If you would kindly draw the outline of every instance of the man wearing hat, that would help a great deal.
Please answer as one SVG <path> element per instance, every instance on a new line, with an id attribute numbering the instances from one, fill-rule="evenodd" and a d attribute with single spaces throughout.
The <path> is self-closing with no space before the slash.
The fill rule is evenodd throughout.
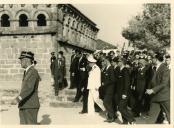
<path id="1" fill-rule="evenodd" d="M 88 79 L 87 89 L 89 90 L 88 99 L 88 114 L 93 115 L 95 114 L 94 103 L 95 103 L 104 111 L 105 111 L 104 104 L 103 106 L 103 102 L 100 98 L 99 100 L 99 92 L 98 90 L 101 85 L 101 73 L 100 69 L 96 64 L 97 61 L 96 61 L 92 55 L 89 55 L 87 59 L 90 67 L 91 67 L 91 71 L 90 69 Z"/>
<path id="2" fill-rule="evenodd" d="M 32 63 L 34 59 L 34 54 L 31 52 L 22 51 L 20 56 L 19 58 L 21 63 L 21 67 L 24 68 L 24 73 L 23 77 L 21 90 L 19 95 L 12 101 L 12 104 L 17 104 L 18 102 L 19 114 L 20 120 L 20 124 L 37 124 L 37 117 L 40 106 L 38 95 L 38 87 L 40 79 L 38 72 L 34 67 L 32 64 Z"/>

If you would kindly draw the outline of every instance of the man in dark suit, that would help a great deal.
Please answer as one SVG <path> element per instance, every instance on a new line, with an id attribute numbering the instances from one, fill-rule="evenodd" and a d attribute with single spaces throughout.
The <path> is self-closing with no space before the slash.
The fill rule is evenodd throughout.
<path id="1" fill-rule="evenodd" d="M 146 92 L 149 95 L 151 95 L 151 101 L 149 114 L 149 118 L 147 122 L 147 123 L 152 124 L 156 122 L 161 110 L 164 112 L 165 112 L 168 122 L 170 122 L 170 83 L 169 85 L 170 75 L 169 70 L 166 65 L 167 64 L 163 63 L 163 55 L 159 53 L 158 52 L 155 56 L 156 62 L 156 71 L 151 81 L 150 87 L 149 88 L 151 89 L 147 89 Z"/>
<path id="2" fill-rule="evenodd" d="M 75 88 L 74 79 L 74 75 L 72 71 L 72 67 L 74 60 L 76 56 L 76 51 L 78 50 L 72 50 L 72 52 L 70 64 L 70 71 L 69 69 L 70 73 L 70 85 L 69 89 L 74 89 Z"/>
<path id="3" fill-rule="evenodd" d="M 78 84 L 78 80 L 79 72 L 77 71 L 79 71 L 77 66 L 78 64 L 81 52 L 80 50 L 76 50 L 75 53 L 76 54 L 73 58 L 70 66 L 71 80 L 72 83 L 71 84 L 70 89 L 72 89 L 76 88 Z"/>
<path id="4" fill-rule="evenodd" d="M 150 87 L 151 83 L 151 81 L 156 71 L 156 59 L 154 58 L 152 58 L 152 62 L 147 64 L 146 67 L 147 69 L 146 73 L 147 71 L 147 80 L 145 90 L 148 89 L 152 88 Z M 151 96 L 146 93 L 144 95 L 144 113 L 145 111 L 148 116 L 148 111 L 150 110 L 150 106 Z"/>
<path id="5" fill-rule="evenodd" d="M 57 57 L 56 59 L 56 61 L 55 59 L 53 66 L 54 64 L 53 70 L 54 68 L 54 77 L 55 85 L 54 83 L 55 91 L 55 96 L 58 96 L 59 89 L 62 88 L 63 81 L 64 75 L 64 60 L 63 62 L 62 57 L 59 53 Z"/>
<path id="6" fill-rule="evenodd" d="M 86 81 L 81 90 L 82 90 L 83 100 L 83 104 L 82 111 L 78 113 L 81 114 L 88 113 L 88 106 L 87 108 L 88 104 L 88 96 L 89 92 L 87 88 L 87 81 Z M 87 74 L 86 78 L 88 81 L 88 73 L 91 69 L 91 67 L 89 67 L 88 61 L 86 67 L 86 69 L 85 67 Z M 87 60 L 87 55 L 86 58 Z"/>
<path id="7" fill-rule="evenodd" d="M 120 68 L 120 70 L 118 74 L 119 74 L 118 76 L 117 93 L 118 109 L 119 112 L 120 110 L 123 119 L 123 123 L 126 124 L 133 124 L 135 120 L 133 117 L 132 113 L 129 112 L 127 108 L 128 104 L 128 100 L 130 89 L 130 84 L 131 86 L 130 79 L 130 74 L 129 70 L 126 66 L 127 61 L 126 60 L 125 58 L 122 58 L 118 60 L 118 65 Z"/>
<path id="8" fill-rule="evenodd" d="M 118 65 L 118 61 L 119 57 L 114 57 L 116 58 L 112 59 L 111 64 L 114 68 L 114 75 L 115 79 L 114 90 L 114 99 L 113 104 L 114 108 L 114 112 L 117 112 L 118 108 L 117 94 L 117 86 L 119 86 L 118 83 L 118 77 L 120 69 L 120 67 Z"/>
<path id="9" fill-rule="evenodd" d="M 65 88 L 69 85 L 68 84 L 66 77 L 66 59 L 64 55 L 63 51 L 59 51 L 58 55 L 59 54 L 60 54 L 62 61 L 62 66 L 64 70 L 63 73 L 63 79 L 62 88 L 61 89 Z"/>
<path id="10" fill-rule="evenodd" d="M 115 118 L 115 114 L 113 106 L 114 93 L 115 81 L 114 68 L 115 67 L 111 66 L 110 59 L 110 57 L 106 57 L 104 61 L 106 62 L 106 68 L 105 70 L 103 83 L 102 83 L 106 90 L 105 89 L 105 93 L 103 103 L 105 107 L 108 114 L 108 116 L 106 122 L 114 122 L 116 117 Z"/>
<path id="11" fill-rule="evenodd" d="M 85 86 L 87 86 L 87 79 L 88 81 L 87 76 L 88 73 L 87 72 L 86 66 L 87 68 L 87 58 L 86 57 L 82 52 L 78 61 L 78 65 L 75 65 L 78 67 L 78 71 L 79 75 L 78 74 L 79 78 L 79 82 L 77 86 L 77 90 L 76 95 L 74 101 L 74 102 L 78 102 L 82 95 L 82 88 Z"/>
<path id="12" fill-rule="evenodd" d="M 139 67 L 136 73 L 134 74 L 136 75 L 135 80 L 133 87 L 133 88 L 135 91 L 135 108 L 133 108 L 134 113 L 135 111 L 135 116 L 141 116 L 142 111 L 143 113 L 143 108 L 144 96 L 147 79 L 148 75 L 147 77 L 147 72 L 146 63 L 145 59 L 140 59 L 139 62 Z"/>
<path id="13" fill-rule="evenodd" d="M 12 101 L 12 104 L 16 104 L 18 103 L 19 112 L 20 120 L 20 124 L 37 124 L 37 117 L 40 106 L 38 95 L 38 87 L 40 79 L 38 72 L 34 67 L 32 64 L 32 62 L 34 59 L 34 54 L 31 52 L 27 52 L 23 51 L 20 56 L 19 58 L 21 62 L 21 67 L 25 69 L 23 77 L 21 90 L 19 96 L 17 96 L 15 100 Z"/>
<path id="14" fill-rule="evenodd" d="M 53 67 L 55 66 L 53 66 L 55 59 L 56 61 L 55 52 L 51 52 L 50 65 L 50 69 L 51 71 L 52 81 L 54 78 L 53 74 L 55 73 L 53 73 L 54 71 Z"/>

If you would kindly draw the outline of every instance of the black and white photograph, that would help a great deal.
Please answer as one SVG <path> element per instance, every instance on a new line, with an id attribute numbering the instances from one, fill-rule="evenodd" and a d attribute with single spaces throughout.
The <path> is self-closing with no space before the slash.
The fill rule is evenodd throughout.
<path id="1" fill-rule="evenodd" d="M 80 125 L 86 126 L 91 125 L 106 125 L 114 127 L 124 125 L 136 126 L 138 124 L 161 124 L 170 125 L 173 121 L 171 105 L 174 102 L 170 99 L 172 94 L 171 85 L 171 54 L 172 53 L 171 46 L 171 3 L 109 3 L 105 4 L 97 3 L 87 3 L 83 4 L 77 3 L 23 4 L 0 4 L 0 101 L 0 119 L 1 125 L 67 125 L 67 126 Z"/>

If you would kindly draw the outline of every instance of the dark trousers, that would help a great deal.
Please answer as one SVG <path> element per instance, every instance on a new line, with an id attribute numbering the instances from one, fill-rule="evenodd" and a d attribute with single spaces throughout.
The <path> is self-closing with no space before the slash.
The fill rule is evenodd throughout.
<path id="1" fill-rule="evenodd" d="M 88 95 L 89 91 L 86 89 L 84 89 L 83 94 L 83 105 L 82 112 L 88 112 L 88 108 L 87 106 L 88 100 Z"/>
<path id="2" fill-rule="evenodd" d="M 162 124 L 165 118 L 164 119 L 163 111 L 161 110 L 159 115 L 158 116 L 158 117 L 155 123 L 158 124 Z"/>
<path id="3" fill-rule="evenodd" d="M 135 98 L 135 105 L 133 109 L 133 110 L 137 116 L 142 112 L 144 111 L 144 107 L 143 104 L 144 100 L 142 96 L 142 94 L 140 94 L 136 93 Z"/>
<path id="4" fill-rule="evenodd" d="M 39 109 L 38 108 L 36 109 L 19 109 L 20 124 L 37 124 L 37 118 Z"/>
<path id="5" fill-rule="evenodd" d="M 76 87 L 76 83 L 75 76 L 72 76 L 72 73 L 70 73 L 70 88 L 75 88 Z"/>
<path id="6" fill-rule="evenodd" d="M 162 102 L 152 102 L 150 106 L 149 117 L 149 119 L 147 121 L 148 124 L 152 124 L 156 123 L 157 120 L 159 115 L 160 115 L 160 111 L 162 111 L 166 113 L 167 119 L 170 123 L 170 101 L 164 101 Z"/>
<path id="7" fill-rule="evenodd" d="M 115 113 L 118 109 L 118 96 L 116 92 L 114 95 L 113 104 L 114 111 Z"/>
<path id="8" fill-rule="evenodd" d="M 118 110 L 120 111 L 123 118 L 123 123 L 126 123 L 135 121 L 135 120 L 132 113 L 127 109 L 128 101 L 128 99 L 121 99 L 119 102 L 118 106 Z"/>
<path id="9" fill-rule="evenodd" d="M 151 97 L 148 95 L 144 95 L 144 112 L 148 112 L 150 109 L 150 105 Z"/>
<path id="10" fill-rule="evenodd" d="M 75 99 L 75 101 L 79 101 L 79 99 L 80 99 L 82 95 L 82 91 L 81 91 L 84 86 L 86 86 L 87 82 L 87 77 L 85 73 L 86 72 L 80 72 L 79 75 L 79 77 L 77 81 L 78 81 L 77 85 L 77 89 Z"/>
<path id="11" fill-rule="evenodd" d="M 54 78 L 54 82 L 55 80 L 54 84 L 55 94 L 57 96 L 59 92 L 60 87 L 62 83 L 59 83 L 57 78 L 55 76 Z"/>
<path id="12" fill-rule="evenodd" d="M 108 117 L 113 118 L 115 118 L 115 114 L 113 106 L 114 92 L 114 86 L 111 85 L 107 87 L 106 94 L 105 94 L 103 102 L 104 106 L 106 109 L 108 113 Z"/>

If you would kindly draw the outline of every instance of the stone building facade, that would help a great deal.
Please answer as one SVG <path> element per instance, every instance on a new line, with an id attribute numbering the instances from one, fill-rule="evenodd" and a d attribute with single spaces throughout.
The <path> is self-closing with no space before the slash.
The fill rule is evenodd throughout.
<path id="1" fill-rule="evenodd" d="M 72 5 L 68 4 L 46 4 L 42 5 L 34 4 L 30 5 L 20 4 L 1 4 L 0 7 L 0 81 L 10 81 L 21 80 L 23 73 L 23 69 L 21 69 L 20 64 L 18 58 L 22 50 L 29 50 L 35 53 L 35 58 L 38 63 L 36 67 L 41 75 L 42 80 L 48 80 L 50 77 L 50 53 L 53 51 L 57 53 L 60 50 L 64 52 L 66 58 L 67 72 L 67 78 L 68 76 L 69 69 L 71 52 L 73 48 L 78 48 L 85 51 L 90 52 L 95 50 L 97 45 L 97 34 L 99 30 L 96 26 L 96 24 L 88 18 Z"/>

